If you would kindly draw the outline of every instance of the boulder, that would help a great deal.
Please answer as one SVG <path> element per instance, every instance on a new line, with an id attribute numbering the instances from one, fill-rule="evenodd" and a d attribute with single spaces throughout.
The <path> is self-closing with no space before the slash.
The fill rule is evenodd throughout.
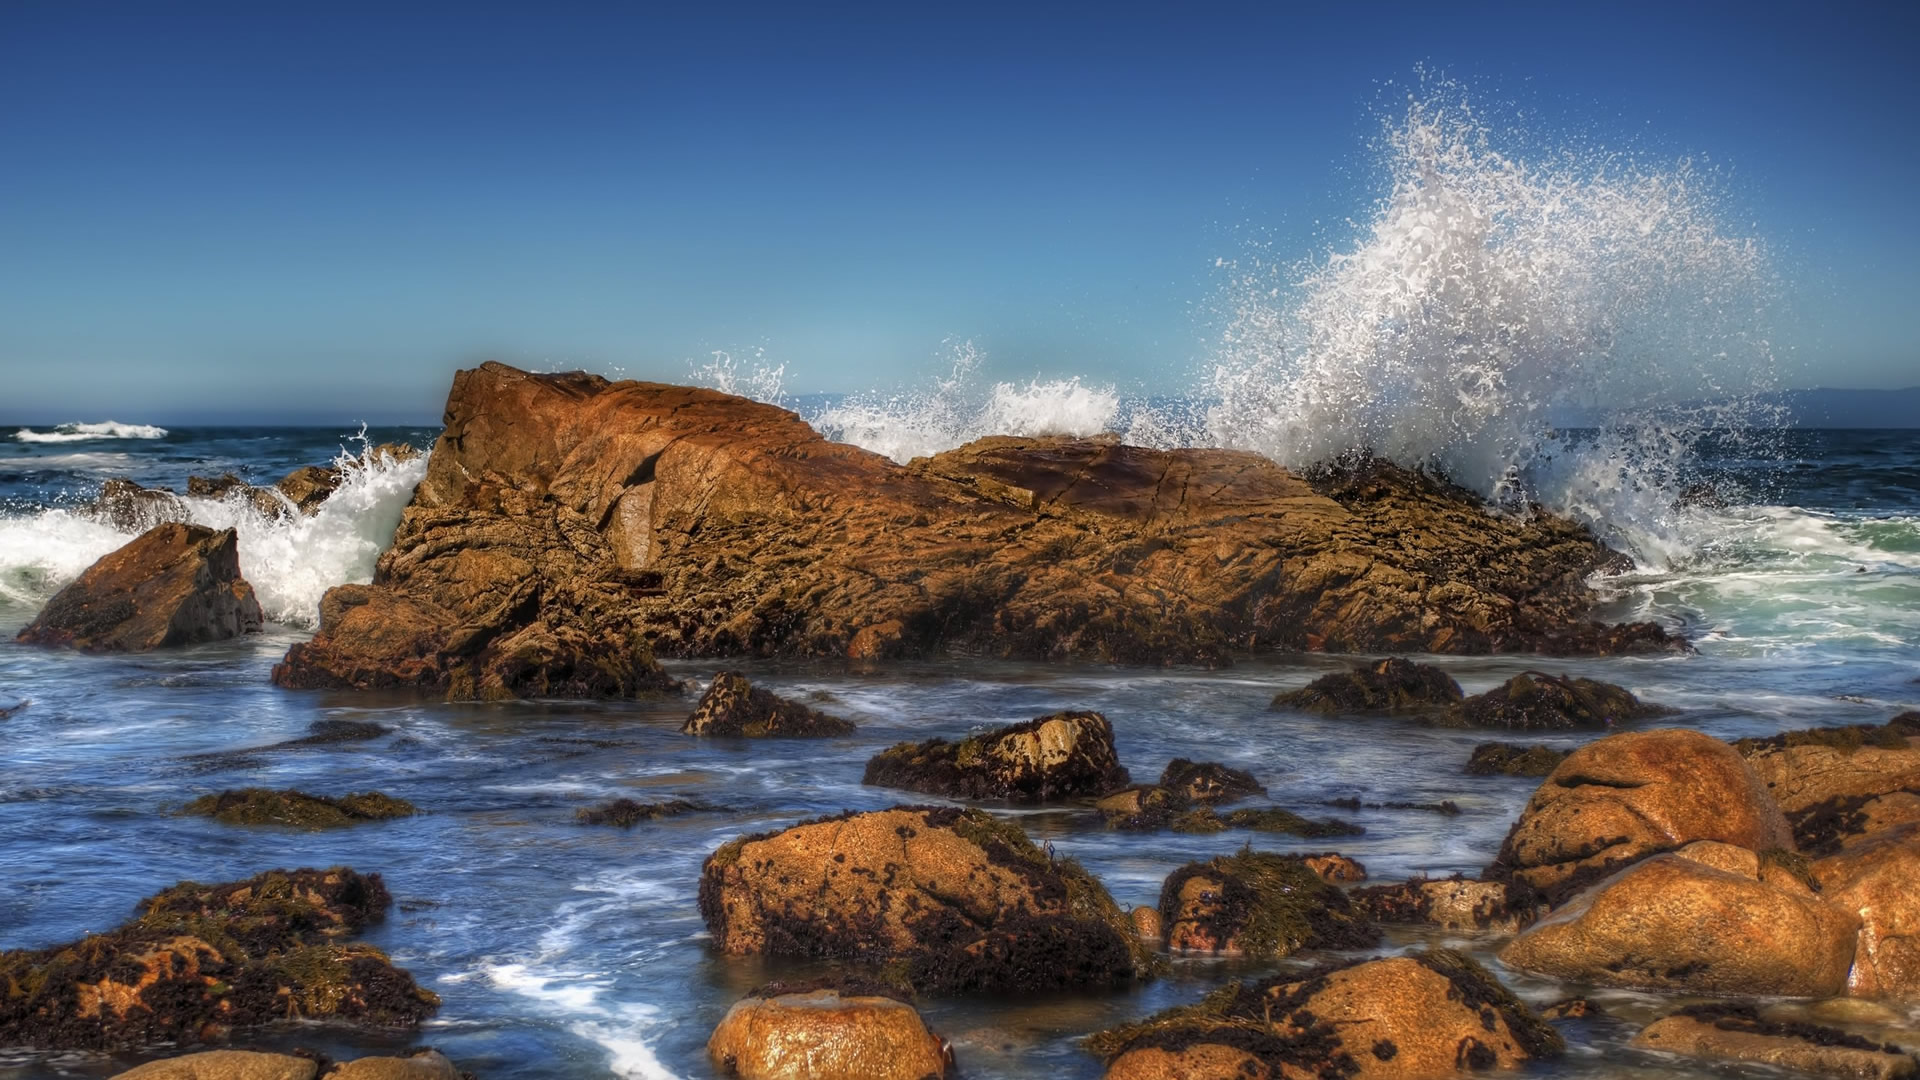
<path id="1" fill-rule="evenodd" d="M 900 806 L 886 811 L 846 814 L 729 842 L 707 859 L 702 871 L 698 906 L 717 948 L 726 953 L 840 959 L 871 965 L 897 964 L 919 992 L 1055 990 L 1121 984 L 1153 974 L 1159 964 L 1137 937 L 1132 922 L 1097 881 L 1070 859 L 1052 859 L 1016 827 L 977 810 Z"/>
<path id="2" fill-rule="evenodd" d="M 221 1041 L 233 1032 L 289 1019 L 325 1020 L 384 1028 L 413 1027 L 437 1008 L 439 1001 L 375 948 L 342 940 L 382 917 L 391 900 L 378 875 L 339 869 L 272 871 L 241 882 L 209 886 L 185 882 L 143 901 L 135 918 L 117 929 L 63 946 L 0 953 L 0 1045 L 55 1049 L 115 1049 L 167 1042 L 186 1044 Z"/>
<path id="3" fill-rule="evenodd" d="M 754 686 L 740 672 L 724 671 L 716 675 L 681 729 L 682 734 L 701 736 L 747 737 L 782 736 L 838 736 L 852 733 L 856 728 L 851 722 L 822 713 Z"/>
<path id="4" fill-rule="evenodd" d="M 1652 1023 L 1633 1039 L 1630 1046 L 1718 1062 L 1739 1062 L 1774 1066 L 1844 1080 L 1894 1080 L 1920 1074 L 1914 1057 L 1895 1046 L 1875 1042 L 1837 1029 L 1802 1023 L 1767 1022 L 1750 1006 L 1716 1004 L 1692 1006 Z"/>
<path id="5" fill-rule="evenodd" d="M 1674 710 L 1642 702 L 1622 687 L 1592 679 L 1558 676 L 1531 670 L 1514 677 L 1495 689 L 1467 698 L 1428 721 L 1435 726 L 1451 728 L 1570 729 L 1607 730 L 1623 722 L 1670 715 Z"/>
<path id="6" fill-rule="evenodd" d="M 553 646 L 542 663 L 582 670 L 603 662 L 594 642 L 619 640 L 672 657 L 906 658 L 954 654 L 1082 662 L 1222 664 L 1244 651 L 1317 649 L 1586 654 L 1673 650 L 1681 644 L 1654 625 L 1604 626 L 1592 620 L 1596 594 L 1585 578 L 1622 560 L 1581 526 L 1547 513 L 1496 515 L 1475 494 L 1385 463 L 1354 460 L 1299 476 L 1254 453 L 1209 449 L 1152 450 L 1101 439 L 990 437 L 903 467 L 867 450 L 826 441 L 792 412 L 714 391 L 569 374 L 534 374 L 491 363 L 456 374 L 430 464 L 370 585 L 353 587 L 354 620 L 323 622 L 313 641 L 291 650 L 277 678 L 289 686 L 395 685 L 522 650 L 528 630 Z M 548 679 L 568 695 L 613 694 L 619 681 Z"/>
<path id="7" fill-rule="evenodd" d="M 17 638 L 24 643 L 72 647 L 87 652 L 133 652 L 233 638 L 262 629 L 264 618 L 251 586 L 239 575 L 236 532 L 180 523 L 161 524 L 102 558 L 54 596 Z"/>
<path id="8" fill-rule="evenodd" d="M 1129 782 L 1128 772 L 1119 764 L 1110 723 L 1098 712 L 1074 711 L 1053 714 L 979 734 L 956 743 L 937 738 L 920 743 L 900 743 L 880 753 L 867 763 L 862 783 L 957 798 L 1000 799 L 1031 804 L 1056 799 L 1099 795 Z"/>
<path id="9" fill-rule="evenodd" d="M 1301 857 L 1249 851 L 1189 864 L 1171 874 L 1163 885 L 1159 908 L 1167 947 L 1170 951 L 1268 959 L 1283 958 L 1301 950 L 1366 948 L 1378 943 L 1380 933 L 1355 910 L 1341 889 L 1324 881 Z"/>
<path id="10" fill-rule="evenodd" d="M 418 812 L 414 806 L 406 801 L 376 792 L 357 793 L 337 798 L 311 795 L 300 791 L 247 788 L 203 796 L 188 803 L 182 810 L 184 814 L 208 817 L 228 825 L 283 825 L 314 829 L 340 827 L 366 822 L 411 816 Z"/>
<path id="11" fill-rule="evenodd" d="M 776 994 L 761 989 L 733 1004 L 708 1041 L 708 1054 L 723 1075 L 749 1080 L 942 1080 L 953 1066 L 952 1047 L 928 1029 L 917 1011 L 909 1004 L 890 996 L 854 995 L 828 988 Z"/>
<path id="12" fill-rule="evenodd" d="M 323 1080 L 462 1080 L 462 1073 L 445 1057 L 434 1050 L 423 1050 L 404 1057 L 382 1056 L 364 1057 L 336 1065 L 325 1074 Z"/>
<path id="13" fill-rule="evenodd" d="M 1810 870 L 1827 903 L 1858 918 L 1860 925 L 1853 965 L 1847 981 L 1847 992 L 1855 996 L 1920 1001 L 1920 824 L 1909 824 L 1867 835 L 1849 843 L 1837 854 L 1813 863 Z"/>
<path id="14" fill-rule="evenodd" d="M 1395 657 L 1378 660 L 1351 670 L 1322 676 L 1302 689 L 1279 694 L 1272 700 L 1273 709 L 1291 709 L 1332 714 L 1403 713 L 1443 709 L 1463 699 L 1459 684 L 1441 668 Z"/>
<path id="15" fill-rule="evenodd" d="M 1348 896 L 1359 912 L 1375 922 L 1435 925 L 1451 931 L 1515 933 L 1531 922 L 1537 913 L 1528 907 L 1517 908 L 1510 902 L 1506 884 L 1455 877 L 1435 880 L 1421 879 L 1400 883 L 1378 885 L 1352 891 Z"/>
<path id="16" fill-rule="evenodd" d="M 1735 745 L 1787 815 L 1801 849 L 1810 854 L 1831 854 L 1849 837 L 1920 819 L 1920 712 L 1909 712 L 1879 726 L 1857 725 L 1790 732 L 1766 738 L 1740 740 Z"/>
<path id="17" fill-rule="evenodd" d="M 1508 967 L 1581 982 L 1692 993 L 1818 997 L 1838 995 L 1846 986 L 1860 920 L 1827 903 L 1803 882 L 1804 864 L 1760 858 L 1731 845 L 1709 844 L 1644 859 L 1585 891 L 1517 936 L 1499 955 Z"/>
<path id="18" fill-rule="evenodd" d="M 1518 904 L 1531 903 L 1519 893 L 1533 893 L 1551 905 L 1638 859 L 1700 840 L 1720 841 L 1759 851 L 1794 847 L 1786 821 L 1745 761 L 1727 744 L 1695 731 L 1670 729 L 1616 735 L 1598 740 L 1572 753 L 1549 775 L 1528 802 L 1483 879 L 1513 883 Z"/>
<path id="19" fill-rule="evenodd" d="M 1502 775 L 1524 777 L 1546 777 L 1568 756 L 1569 752 L 1541 745 L 1521 745 L 1498 742 L 1479 743 L 1473 750 L 1465 770 L 1470 775 Z"/>
<path id="20" fill-rule="evenodd" d="M 1472 1070 L 1513 1069 L 1564 1053 L 1562 1037 L 1469 957 L 1450 950 L 1431 950 L 1418 954 L 1362 961 L 1225 987 L 1198 1003 L 1096 1034 L 1088 1047 L 1108 1061 L 1107 1080 L 1240 1080 L 1247 1077 L 1343 1077 L 1352 1080 L 1419 1080 Z"/>
<path id="21" fill-rule="evenodd" d="M 111 1080 L 314 1080 L 319 1070 L 318 1062 L 310 1058 L 279 1054 L 231 1050 L 215 1050 L 152 1061 L 115 1075 Z"/>

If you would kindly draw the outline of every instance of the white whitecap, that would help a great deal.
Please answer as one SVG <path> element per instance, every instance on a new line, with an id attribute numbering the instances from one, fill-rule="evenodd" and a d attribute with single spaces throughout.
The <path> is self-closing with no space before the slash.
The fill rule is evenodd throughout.
<path id="1" fill-rule="evenodd" d="M 106 421 L 94 423 L 66 423 L 57 425 L 50 431 L 35 431 L 29 428 L 22 428 L 15 433 L 15 440 L 31 443 L 58 443 L 110 439 L 137 439 L 148 440 L 166 438 L 168 430 L 154 425 L 132 424 Z"/>

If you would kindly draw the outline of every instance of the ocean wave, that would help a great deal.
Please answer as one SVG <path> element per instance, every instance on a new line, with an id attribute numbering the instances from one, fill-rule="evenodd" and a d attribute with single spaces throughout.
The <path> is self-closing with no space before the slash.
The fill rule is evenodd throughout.
<path id="1" fill-rule="evenodd" d="M 58 443 L 113 439 L 132 439 L 149 440 L 165 438 L 168 434 L 167 429 L 157 426 L 106 421 L 95 423 L 67 423 L 56 425 L 52 431 L 37 431 L 27 428 L 19 429 L 13 437 L 18 441 L 32 443 Z"/>
<path id="2" fill-rule="evenodd" d="M 81 471 L 100 471 L 125 470 L 134 460 L 132 455 L 119 452 L 78 452 L 73 453 L 0 457 L 0 467 L 38 470 L 61 469 Z"/>

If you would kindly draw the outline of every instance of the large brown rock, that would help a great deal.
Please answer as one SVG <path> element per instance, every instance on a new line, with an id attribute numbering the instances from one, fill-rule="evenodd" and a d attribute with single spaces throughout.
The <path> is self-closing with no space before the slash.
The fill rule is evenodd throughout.
<path id="1" fill-rule="evenodd" d="M 1873 833 L 1845 845 L 1839 854 L 1813 862 L 1811 872 L 1822 888 L 1823 898 L 1835 907 L 1858 918 L 1860 926 L 1853 966 L 1848 978 L 1848 993 L 1858 996 L 1920 1000 L 1920 824 L 1911 824 Z"/>
<path id="2" fill-rule="evenodd" d="M 476 657 L 481 668 L 531 626 L 565 646 L 569 627 L 590 640 L 633 640 L 663 656 L 914 657 L 957 651 L 990 656 L 1157 664 L 1226 662 L 1236 652 L 1265 649 L 1606 652 L 1675 648 L 1658 627 L 1596 625 L 1587 575 L 1620 560 L 1581 527 L 1548 514 L 1495 516 L 1473 495 L 1405 470 L 1368 462 L 1300 477 L 1255 454 L 1217 450 L 1149 450 L 1098 439 L 985 439 L 904 467 L 860 448 L 827 442 L 792 412 L 708 390 L 567 374 L 536 375 L 492 363 L 457 373 L 429 468 L 352 621 L 324 621 L 314 641 L 291 651 L 278 676 L 284 685 L 368 685 L 370 666 L 397 682 L 436 678 Z M 377 649 L 359 639 L 381 621 L 394 624 Z"/>
<path id="3" fill-rule="evenodd" d="M 239 575 L 236 532 L 180 523 L 159 525 L 100 559 L 52 598 L 34 620 L 17 637 L 24 643 L 65 646 L 89 652 L 136 652 L 165 647 L 229 639 L 260 630 L 265 619 L 251 586 Z"/>
<path id="4" fill-rule="evenodd" d="M 1920 713 L 1909 712 L 1879 726 L 1857 725 L 1790 732 L 1772 737 L 1742 740 L 1735 744 L 1788 817 L 1800 847 L 1809 854 L 1829 854 L 1850 837 L 1920 819 Z"/>
<path id="5" fill-rule="evenodd" d="M 831 988 L 806 992 L 750 996 L 735 1003 L 709 1038 L 708 1053 L 723 1075 L 748 1080 L 942 1080 L 954 1063 L 950 1045 L 929 1030 L 914 1007 L 886 996 L 845 996 Z"/>
<path id="6" fill-rule="evenodd" d="M 1800 1023 L 1783 1023 L 1766 1021 L 1750 1006 L 1707 1005 L 1691 1007 L 1652 1023 L 1631 1041 L 1632 1046 L 1718 1062 L 1739 1062 L 1776 1066 L 1839 1080 L 1891 1080 L 1915 1076 L 1920 1070 L 1912 1056 L 1895 1046 L 1877 1043 L 1838 1029 Z"/>
<path id="7" fill-rule="evenodd" d="M 1043 990 L 1121 984 L 1152 973 L 1156 961 L 1135 935 L 1132 922 L 1095 880 L 1070 859 L 1052 859 L 1017 828 L 975 809 L 904 807 L 804 823 L 779 832 L 736 839 L 717 850 L 703 866 L 698 905 L 716 946 L 725 953 L 842 959 L 873 965 L 900 964 L 914 988 L 924 992 Z"/>
<path id="8" fill-rule="evenodd" d="M 683 735 L 736 737 L 793 736 L 813 737 L 847 735 L 856 729 L 851 722 L 818 711 L 755 686 L 741 673 L 728 671 L 716 675 L 681 729 Z"/>
<path id="9" fill-rule="evenodd" d="M 312 1080 L 318 1073 L 318 1062 L 312 1059 L 288 1055 L 231 1050 L 214 1050 L 153 1061 L 115 1075 L 111 1080 Z"/>
<path id="10" fill-rule="evenodd" d="M 1700 840 L 1716 840 L 1757 851 L 1794 848 L 1788 824 L 1753 772 L 1730 745 L 1695 731 L 1671 729 L 1613 735 L 1576 750 L 1551 772 L 1526 805 L 1484 879 L 1514 882 L 1516 894 L 1532 892 L 1551 904 L 1641 858 Z"/>
<path id="11" fill-rule="evenodd" d="M 1130 777 L 1118 761 L 1111 724 L 1101 713 L 1086 711 L 1057 713 L 975 735 L 956 743 L 942 739 L 896 744 L 868 761 L 862 783 L 957 798 L 1000 799 L 1025 803 L 1103 794 L 1127 783 Z"/>
<path id="12" fill-rule="evenodd" d="M 1200 1002 L 1095 1035 L 1089 1047 L 1109 1060 L 1107 1080 L 1239 1080 L 1244 1077 L 1343 1077 L 1352 1080 L 1421 1080 L 1479 1070 L 1512 1069 L 1565 1052 L 1562 1038 L 1469 957 L 1446 949 L 1365 962 L 1299 975 L 1282 975 L 1251 984 L 1232 984 Z"/>
<path id="13" fill-rule="evenodd" d="M 1581 894 L 1516 937 L 1500 954 L 1509 967 L 1594 984 L 1702 993 L 1823 997 L 1841 993 L 1854 957 L 1858 918 L 1827 903 L 1799 878 L 1791 860 L 1765 861 L 1743 848 L 1708 842 L 1640 861 Z"/>

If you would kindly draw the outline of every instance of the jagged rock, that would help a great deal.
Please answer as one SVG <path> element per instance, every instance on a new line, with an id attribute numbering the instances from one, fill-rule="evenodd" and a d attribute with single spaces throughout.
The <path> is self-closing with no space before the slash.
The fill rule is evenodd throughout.
<path id="1" fill-rule="evenodd" d="M 353 587 L 354 619 L 323 623 L 314 640 L 291 651 L 279 677 L 285 686 L 394 684 L 474 664 L 483 670 L 534 626 L 558 644 L 550 665 L 595 667 L 601 652 L 576 657 L 572 641 L 629 640 L 666 656 L 917 657 L 957 651 L 988 656 L 1149 664 L 1227 662 L 1239 651 L 1270 649 L 1517 651 L 1586 654 L 1674 649 L 1678 643 L 1650 623 L 1611 628 L 1593 622 L 1589 574 L 1621 560 L 1583 528 L 1550 514 L 1494 515 L 1471 493 L 1387 464 L 1354 461 L 1301 478 L 1256 454 L 1218 450 L 1150 450 L 1093 438 L 985 439 L 907 466 L 822 438 L 791 412 L 708 390 L 485 366 L 457 373 L 429 467 L 370 586 Z M 604 682 L 569 682 L 565 693 L 606 693 Z"/>
<path id="2" fill-rule="evenodd" d="M 374 947 L 342 941 L 383 916 L 391 900 L 378 876 L 336 867 L 330 870 L 272 871 L 244 881 L 212 886 L 184 882 L 142 902 L 137 918 L 106 934 L 92 935 L 65 946 L 0 953 L 0 1045 L 55 1049 L 108 1049 L 168 1042 L 185 1044 L 221 1041 L 228 1033 L 290 1018 L 321 1019 L 378 1027 L 411 1027 L 432 1013 L 440 1002 Z"/>
<path id="3" fill-rule="evenodd" d="M 734 1003 L 708 1041 L 708 1054 L 722 1074 L 746 1080 L 942 1080 L 953 1066 L 951 1045 L 929 1030 L 913 1006 L 892 996 L 862 995 L 831 987 L 795 992 L 771 992 L 765 987 Z"/>
<path id="4" fill-rule="evenodd" d="M 357 793 L 338 798 L 313 795 L 298 791 L 248 788 L 199 797 L 181 809 L 184 814 L 208 817 L 228 825 L 282 825 L 309 828 L 330 828 L 415 815 L 417 809 L 406 801 L 376 792 Z"/>
<path id="5" fill-rule="evenodd" d="M 1731 845 L 1707 844 L 1642 860 L 1585 891 L 1517 936 L 1499 955 L 1512 968 L 1595 984 L 1700 993 L 1826 997 L 1845 989 L 1860 919 L 1823 901 L 1804 881 L 1804 861 L 1764 859 Z"/>
<path id="6" fill-rule="evenodd" d="M 1174 792 L 1188 804 L 1213 804 L 1266 793 L 1267 789 L 1249 772 L 1211 762 L 1196 763 L 1183 758 L 1175 758 L 1167 765 L 1158 782 L 1158 786 Z"/>
<path id="7" fill-rule="evenodd" d="M 1541 745 L 1524 746 L 1498 742 L 1480 743 L 1473 749 L 1465 771 L 1471 775 L 1503 775 L 1523 777 L 1546 777 L 1571 753 Z"/>
<path id="8" fill-rule="evenodd" d="M 1352 1080 L 1413 1080 L 1487 1069 L 1510 1069 L 1563 1054 L 1563 1039 L 1473 960 L 1452 950 L 1430 950 L 1424 953 L 1338 965 L 1301 975 L 1281 975 L 1257 982 L 1231 984 L 1199 1002 L 1094 1035 L 1088 1047 L 1109 1062 L 1107 1080 L 1240 1080 L 1244 1077 L 1343 1077 Z"/>
<path id="9" fill-rule="evenodd" d="M 149 489 L 129 479 L 113 478 L 105 481 L 89 512 L 92 517 L 124 532 L 144 532 L 164 523 L 185 521 L 187 517 L 186 507 L 177 494 L 166 488 Z"/>
<path id="10" fill-rule="evenodd" d="M 1128 782 L 1128 773 L 1118 762 L 1111 725 L 1101 713 L 1086 711 L 1057 713 L 975 735 L 956 743 L 937 738 L 920 743 L 899 743 L 868 761 L 862 783 L 957 798 L 998 799 L 1029 803 L 1105 793 Z"/>
<path id="11" fill-rule="evenodd" d="M 1152 974 L 1157 965 L 1152 953 L 1138 942 L 1131 921 L 1096 881 L 1070 859 L 1052 860 L 1018 829 L 975 809 L 901 807 L 886 811 L 848 814 L 732 841 L 715 852 L 703 865 L 699 907 L 716 946 L 726 953 L 843 959 L 873 965 L 899 963 L 915 989 L 925 992 L 1048 990 L 1116 984 Z"/>
<path id="12" fill-rule="evenodd" d="M 1746 739 L 1734 743 L 1786 814 L 1801 850 L 1810 854 L 1832 853 L 1848 838 L 1920 819 L 1920 712 L 1908 712 L 1880 726 L 1857 725 L 1790 732 L 1766 738 Z"/>
<path id="13" fill-rule="evenodd" d="M 1843 1080 L 1893 1080 L 1920 1074 L 1915 1058 L 1894 1045 L 1877 1043 L 1841 1030 L 1804 1023 L 1783 1023 L 1764 1020 L 1751 1006 L 1715 1004 L 1691 1006 L 1651 1024 L 1633 1039 L 1630 1046 L 1715 1061 L 1752 1063 L 1782 1067 Z"/>
<path id="14" fill-rule="evenodd" d="M 364 1057 L 336 1065 L 323 1075 L 322 1080 L 462 1080 L 462 1075 L 445 1056 L 431 1050 L 426 1050 L 403 1057 L 381 1056 Z"/>
<path id="15" fill-rule="evenodd" d="M 298 468 L 275 483 L 275 489 L 289 500 L 301 514 L 314 515 L 323 503 L 337 490 L 344 477 L 344 471 L 337 465 L 316 466 Z M 368 457 L 375 461 L 404 462 L 419 457 L 420 451 L 411 445 L 402 443 L 382 443 L 372 447 Z"/>
<path id="16" fill-rule="evenodd" d="M 1342 890 L 1325 882 L 1301 857 L 1246 851 L 1200 863 L 1190 863 L 1171 874 L 1163 885 L 1160 910 L 1168 950 L 1269 959 L 1284 957 L 1304 949 L 1366 948 L 1378 942 L 1380 933 L 1355 911 Z"/>
<path id="17" fill-rule="evenodd" d="M 1848 993 L 1858 996 L 1920 1000 L 1920 824 L 1909 824 L 1867 835 L 1845 845 L 1839 853 L 1811 864 L 1811 872 L 1829 903 L 1858 917 L 1861 924 L 1852 968 L 1847 981 Z"/>
<path id="18" fill-rule="evenodd" d="M 1352 713 L 1406 713 L 1446 708 L 1462 699 L 1461 687 L 1443 669 L 1394 657 L 1374 661 L 1365 666 L 1323 676 L 1301 689 L 1276 695 L 1271 707 L 1335 714 Z"/>
<path id="19" fill-rule="evenodd" d="M 817 711 L 754 686 L 740 672 L 726 671 L 717 674 L 680 730 L 682 734 L 702 736 L 749 737 L 780 736 L 838 736 L 852 733 L 856 728 L 851 722 Z"/>
<path id="20" fill-rule="evenodd" d="M 1531 670 L 1514 677 L 1498 688 L 1466 698 L 1428 721 L 1435 726 L 1452 728 L 1577 729 L 1606 730 L 1621 722 L 1670 715 L 1674 710 L 1642 702 L 1622 687 L 1590 679 L 1559 676 Z"/>
<path id="21" fill-rule="evenodd" d="M 576 822 L 590 825 L 610 825 L 624 828 L 631 827 L 639 823 L 709 809 L 701 803 L 677 799 L 648 803 L 644 803 L 628 798 L 618 798 L 591 808 L 576 810 Z"/>
<path id="22" fill-rule="evenodd" d="M 1514 908 L 1504 883 L 1479 881 L 1458 877 L 1434 880 L 1420 880 L 1372 886 L 1348 893 L 1356 909 L 1375 922 L 1429 924 L 1456 931 L 1486 931 L 1515 933 L 1533 920 L 1536 912 L 1528 907 Z"/>
<path id="23" fill-rule="evenodd" d="M 158 525 L 90 566 L 80 577 L 57 593 L 17 638 L 24 643 L 72 647 L 87 652 L 132 652 L 233 638 L 262 629 L 264 618 L 251 586 L 239 575 L 236 532 L 178 523 Z"/>
<path id="24" fill-rule="evenodd" d="M 152 1061 L 115 1075 L 111 1080 L 314 1080 L 319 1070 L 319 1063 L 310 1058 L 279 1054 L 232 1050 L 215 1050 Z"/>
<path id="25" fill-rule="evenodd" d="M 1552 906 L 1582 888 L 1639 859 L 1699 840 L 1721 841 L 1757 851 L 1794 847 L 1788 824 L 1746 762 L 1727 744 L 1695 731 L 1670 729 L 1616 735 L 1593 742 L 1569 755 L 1547 778 L 1530 799 L 1483 879 L 1514 883 L 1518 892 L 1532 892 Z"/>

